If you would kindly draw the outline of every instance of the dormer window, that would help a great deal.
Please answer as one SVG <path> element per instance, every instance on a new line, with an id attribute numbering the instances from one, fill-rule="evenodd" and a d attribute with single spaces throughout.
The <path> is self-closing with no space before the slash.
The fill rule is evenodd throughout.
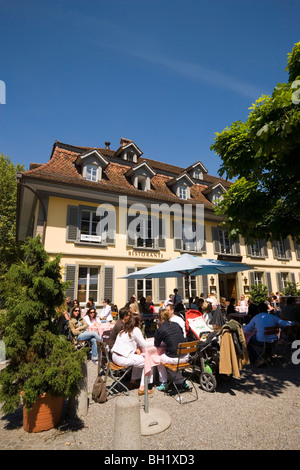
<path id="1" fill-rule="evenodd" d="M 199 180 L 203 179 L 203 173 L 199 170 L 198 169 L 194 171 L 194 178 Z"/>
<path id="2" fill-rule="evenodd" d="M 194 185 L 194 183 L 190 176 L 185 173 L 184 173 L 179 176 L 171 180 L 166 184 L 171 188 L 178 198 L 185 200 L 189 199 L 191 197 L 190 192 L 190 187 Z"/>
<path id="3" fill-rule="evenodd" d="M 147 186 L 147 177 L 142 175 L 141 175 L 137 177 L 137 189 L 144 191 L 146 190 Z"/>
<path id="4" fill-rule="evenodd" d="M 208 199 L 214 204 L 216 204 L 223 199 L 223 196 L 226 191 L 226 190 L 220 181 L 219 183 L 210 186 L 206 188 L 203 192 L 203 194 L 207 195 Z"/>
<path id="5" fill-rule="evenodd" d="M 127 155 L 127 161 L 131 161 L 133 162 L 137 160 L 136 156 L 132 151 L 128 151 L 126 155 Z"/>
<path id="6" fill-rule="evenodd" d="M 125 173 L 125 176 L 129 178 L 135 188 L 143 191 L 147 191 L 151 189 L 151 185 L 150 181 L 152 177 L 156 174 L 146 162 L 143 162 L 138 165 L 131 168 Z"/>
<path id="7" fill-rule="evenodd" d="M 98 167 L 95 165 L 87 164 L 86 167 L 86 179 L 90 181 L 96 181 L 98 180 L 97 175 L 98 171 Z"/>
<path id="8" fill-rule="evenodd" d="M 185 170 L 187 174 L 188 174 L 193 178 L 197 180 L 203 180 L 204 176 L 205 175 L 206 175 L 208 171 L 202 163 L 202 162 L 199 161 L 189 167 Z"/>
<path id="9" fill-rule="evenodd" d="M 121 137 L 120 145 L 119 149 L 116 151 L 115 156 L 117 157 L 121 157 L 123 160 L 132 162 L 137 163 L 138 159 L 142 154 L 143 152 L 138 148 L 134 142 L 128 139 L 122 138 Z"/>
<path id="10" fill-rule="evenodd" d="M 76 165 L 81 168 L 81 173 L 83 178 L 90 181 L 94 182 L 101 181 L 102 177 L 102 173 L 108 165 L 110 163 L 96 150 L 92 150 L 82 155 L 79 155 L 76 161 Z"/>
<path id="11" fill-rule="evenodd" d="M 178 188 L 178 195 L 180 199 L 182 199 L 186 200 L 187 198 L 187 187 L 184 185 L 180 185 Z"/>

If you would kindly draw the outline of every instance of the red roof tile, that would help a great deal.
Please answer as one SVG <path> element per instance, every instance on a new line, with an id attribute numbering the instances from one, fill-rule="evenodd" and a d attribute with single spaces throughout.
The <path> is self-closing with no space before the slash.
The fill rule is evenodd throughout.
<path id="1" fill-rule="evenodd" d="M 172 202 L 197 203 L 203 203 L 205 207 L 212 210 L 213 205 L 202 192 L 209 185 L 221 181 L 224 187 L 229 187 L 231 183 L 223 179 L 208 175 L 205 175 L 205 181 L 197 183 L 194 179 L 195 184 L 190 189 L 192 199 L 185 201 L 180 200 L 167 185 L 174 177 L 184 173 L 185 169 L 180 167 L 141 157 L 135 165 L 145 161 L 157 174 L 151 178 L 151 190 L 143 192 L 135 188 L 125 174 L 134 164 L 121 160 L 118 162 L 119 157 L 114 159 L 115 152 L 111 149 L 105 148 L 81 147 L 64 144 L 59 142 L 55 142 L 50 159 L 46 164 L 32 164 L 29 170 L 23 173 L 27 177 L 40 180 L 68 184 L 98 190 L 100 189 L 107 190 L 121 194 L 130 195 L 150 199 L 155 199 Z M 101 182 L 94 182 L 84 179 L 76 167 L 75 162 L 78 156 L 92 150 L 96 150 L 102 155 L 108 159 L 110 163 L 106 168 Z"/>

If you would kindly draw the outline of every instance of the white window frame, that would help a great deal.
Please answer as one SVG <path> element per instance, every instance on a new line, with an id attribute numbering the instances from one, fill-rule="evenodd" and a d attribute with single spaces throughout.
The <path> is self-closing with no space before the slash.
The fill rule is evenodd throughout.
<path id="1" fill-rule="evenodd" d="M 96 182 L 98 179 L 98 166 L 94 164 L 87 164 L 86 167 L 86 179 L 90 181 Z"/>
<path id="2" fill-rule="evenodd" d="M 196 276 L 190 276 L 190 283 L 191 297 L 195 298 L 196 297 L 198 292 L 197 287 L 197 280 Z M 189 282 L 187 278 L 184 278 L 184 284 L 185 294 L 185 298 L 189 299 Z"/>
<path id="3" fill-rule="evenodd" d="M 153 279 L 137 279 L 136 282 L 136 287 L 137 297 L 138 301 L 141 297 L 145 297 L 145 298 L 149 295 L 151 295 L 152 300 L 153 298 Z M 140 267 L 136 269 L 138 271 L 142 269 L 144 269 L 144 267 Z M 143 287 L 138 287 L 141 286 Z"/>
<path id="4" fill-rule="evenodd" d="M 233 245 L 228 235 L 228 230 L 219 229 L 218 231 L 219 233 L 220 253 L 225 254 L 233 254 Z"/>
<path id="5" fill-rule="evenodd" d="M 146 238 L 137 237 L 136 240 L 136 246 L 140 248 L 154 248 L 155 246 L 155 241 L 153 237 L 152 236 L 152 231 L 151 218 L 149 218 L 144 221 L 147 224 L 145 229 L 144 232 L 144 233 L 148 235 Z"/>
<path id="6" fill-rule="evenodd" d="M 263 281 L 264 273 L 259 271 L 254 271 L 254 285 L 256 286 L 260 284 L 263 284 Z"/>
<path id="7" fill-rule="evenodd" d="M 94 298 L 94 302 L 97 304 L 98 303 L 99 291 L 99 277 L 100 271 L 99 267 L 95 266 L 89 266 L 83 265 L 78 267 L 78 271 L 77 292 L 77 298 L 79 299 L 80 303 L 85 305 L 87 303 L 90 296 Z M 85 279 L 86 279 L 85 300 L 81 300 L 80 297 L 81 297 L 80 292 L 80 280 L 83 279 L 80 275 L 80 270 L 82 269 L 87 269 L 87 275 Z M 90 287 L 91 279 L 91 269 L 93 269 L 97 270 L 97 284 L 96 297 L 94 291 L 91 291 Z"/>
<path id="8" fill-rule="evenodd" d="M 84 243 L 101 243 L 101 236 L 97 236 L 97 230 L 96 232 L 97 226 L 100 220 L 97 216 L 96 214 L 96 210 L 88 209 L 84 209 L 84 207 L 81 211 L 80 218 L 80 241 Z M 88 233 L 83 233 L 82 225 L 83 221 L 83 214 L 84 212 L 89 213 L 89 220 L 87 220 L 89 224 L 89 228 Z M 96 227 L 94 231 L 93 230 L 93 223 L 96 223 Z M 87 236 L 87 240 L 85 240 L 81 238 L 85 236 Z M 93 220 L 93 215 L 96 215 L 96 220 Z"/>
<path id="9" fill-rule="evenodd" d="M 287 283 L 291 282 L 289 280 L 290 277 L 288 272 L 280 272 L 281 283 L 281 287 L 283 290 L 286 286 L 287 288 Z"/>
<path id="10" fill-rule="evenodd" d="M 179 185 L 178 190 L 178 195 L 180 199 L 186 200 L 187 198 L 187 187 L 184 185 Z"/>

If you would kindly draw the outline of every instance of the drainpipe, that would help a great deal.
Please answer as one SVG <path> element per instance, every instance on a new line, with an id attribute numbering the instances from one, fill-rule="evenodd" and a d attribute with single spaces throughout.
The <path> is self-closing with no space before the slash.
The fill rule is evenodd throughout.
<path id="1" fill-rule="evenodd" d="M 42 240 L 42 244 L 44 247 L 45 242 L 45 238 L 47 222 L 47 216 L 44 204 L 40 196 L 36 191 L 26 184 L 21 182 L 22 174 L 18 173 L 17 176 L 17 182 L 19 189 L 21 185 L 26 188 L 33 192 L 39 200 L 40 204 L 42 208 L 43 214 L 43 221 Z M 18 203 L 18 207 L 20 207 L 19 204 L 19 200 Z"/>

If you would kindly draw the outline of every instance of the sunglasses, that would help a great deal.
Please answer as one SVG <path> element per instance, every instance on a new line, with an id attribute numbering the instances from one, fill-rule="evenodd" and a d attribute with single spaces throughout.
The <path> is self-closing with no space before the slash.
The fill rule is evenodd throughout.
<path id="1" fill-rule="evenodd" d="M 79 313 L 80 309 L 74 309 L 75 313 L 76 312 L 78 311 Z"/>

